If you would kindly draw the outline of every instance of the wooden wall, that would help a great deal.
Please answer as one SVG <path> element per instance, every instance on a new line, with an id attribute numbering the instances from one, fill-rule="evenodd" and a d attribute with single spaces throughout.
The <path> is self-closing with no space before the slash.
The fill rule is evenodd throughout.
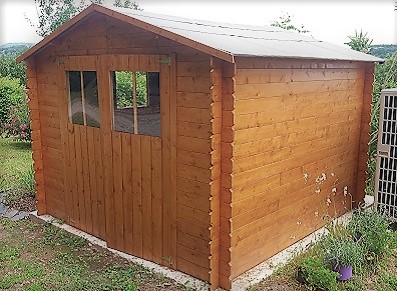
<path id="1" fill-rule="evenodd" d="M 37 75 L 38 96 L 40 111 L 40 125 L 44 130 L 34 132 L 42 141 L 43 169 L 45 190 L 40 208 L 42 212 L 67 220 L 68 216 L 68 204 L 74 201 L 68 201 L 68 193 L 63 192 L 65 188 L 63 170 L 66 165 L 62 151 L 62 146 L 60 119 L 61 101 L 64 96 L 56 81 L 59 72 L 58 68 L 67 56 L 78 56 L 132 54 L 174 54 L 173 68 L 175 75 L 169 76 L 175 80 L 172 96 L 177 115 L 172 117 L 177 127 L 169 130 L 175 130 L 176 142 L 170 146 L 175 147 L 174 165 L 176 189 L 173 194 L 177 203 L 173 212 L 164 215 L 165 219 L 175 217 L 176 236 L 169 238 L 177 256 L 172 259 L 174 268 L 190 274 L 206 281 L 210 280 L 210 271 L 211 241 L 216 230 L 210 228 L 210 222 L 217 223 L 211 216 L 213 204 L 210 194 L 217 186 L 212 182 L 213 176 L 220 173 L 219 160 L 217 169 L 211 154 L 215 150 L 220 131 L 219 118 L 214 118 L 219 112 L 219 106 L 213 106 L 215 98 L 221 98 L 212 96 L 211 64 L 209 56 L 182 45 L 103 15 L 96 13 L 78 27 L 56 39 L 52 44 L 35 56 Z M 108 153 L 107 159 L 114 163 L 126 157 L 113 156 L 106 148 L 102 148 L 102 155 Z M 98 227 L 91 226 L 96 235 L 103 237 L 103 221 L 98 221 Z M 113 137 L 113 147 L 123 142 L 123 134 Z M 107 185 L 103 185 L 104 196 L 112 195 Z M 125 252 L 135 252 L 129 247 L 122 247 Z M 123 166 L 112 165 L 114 169 L 120 170 Z M 82 137 L 79 126 L 73 126 Z M 90 173 L 85 173 L 87 180 L 91 180 Z M 212 132 L 217 127 L 216 136 Z M 111 173 L 102 172 L 104 176 Z M 75 159 L 78 159 L 74 150 Z"/>
<path id="2" fill-rule="evenodd" d="M 344 196 L 344 186 L 349 193 L 357 197 L 357 169 L 359 155 L 365 155 L 364 146 L 359 153 L 361 131 L 363 100 L 369 106 L 369 98 L 363 99 L 364 84 L 366 76 L 364 65 L 348 62 L 324 62 L 299 60 L 283 61 L 249 58 L 237 58 L 236 87 L 234 109 L 233 173 L 231 211 L 231 278 L 234 278 L 322 226 L 326 215 L 335 216 L 350 208 L 350 195 Z M 366 109 L 363 116 L 370 113 Z"/>
<path id="3" fill-rule="evenodd" d="M 65 95 L 57 82 L 58 68 L 67 56 L 142 54 L 173 55 L 171 96 L 176 114 L 170 117 L 177 128 L 169 128 L 175 135 L 173 164 L 169 170 L 175 172 L 175 190 L 170 191 L 175 199 L 174 211 L 164 214 L 164 218 L 174 220 L 172 227 L 177 231 L 169 236 L 171 252 L 175 254 L 172 267 L 212 283 L 211 289 L 221 286 L 229 290 L 232 279 L 320 227 L 326 214 L 340 214 L 350 205 L 349 194 L 345 198 L 343 189 L 346 185 L 350 194 L 357 195 L 357 188 L 362 192 L 368 124 L 367 116 L 373 66 L 364 67 L 356 63 L 305 61 L 301 60 L 277 61 L 269 59 L 237 58 L 236 64 L 229 64 L 157 35 L 96 13 L 80 25 L 58 38 L 36 56 L 29 59 L 29 82 L 32 114 L 33 144 L 40 213 L 47 213 L 66 220 L 70 217 L 69 197 L 65 190 L 65 183 L 70 183 L 63 173 L 67 165 L 60 116 L 63 109 L 60 105 Z M 108 132 L 113 142 L 100 150 L 111 163 L 128 161 L 129 157 L 113 156 L 112 145 L 118 147 L 134 142 L 123 134 L 115 135 Z M 103 221 L 98 221 L 98 225 L 92 228 L 96 235 L 103 237 Z M 99 197 L 113 195 L 105 181 Z M 120 245 L 125 252 L 136 253 L 134 249 Z M 114 170 L 121 170 L 124 165 L 112 165 Z M 324 172 L 326 180 L 318 181 Z M 84 137 L 78 128 L 80 139 Z M 98 135 L 92 131 L 92 139 Z M 103 171 L 104 176 L 111 173 Z"/>
<path id="4" fill-rule="evenodd" d="M 208 56 L 186 57 L 178 54 L 177 73 L 177 182 L 178 209 L 177 240 L 178 254 L 177 265 L 178 269 L 209 282 L 210 260 L 210 199 L 212 174 L 211 169 L 211 144 L 212 126 L 210 78 L 210 62 Z"/>
<path id="5" fill-rule="evenodd" d="M 35 59 L 36 65 L 37 92 L 40 117 L 40 132 L 43 167 L 43 173 L 45 200 L 46 207 L 44 211 L 56 217 L 66 220 L 67 216 L 66 209 L 64 192 L 63 165 L 63 160 L 61 136 L 60 124 L 59 101 L 59 89 L 57 80 L 58 72 L 57 66 L 54 59 L 51 54 L 47 55 L 42 54 Z M 40 206 L 38 205 L 39 212 L 42 212 Z"/>

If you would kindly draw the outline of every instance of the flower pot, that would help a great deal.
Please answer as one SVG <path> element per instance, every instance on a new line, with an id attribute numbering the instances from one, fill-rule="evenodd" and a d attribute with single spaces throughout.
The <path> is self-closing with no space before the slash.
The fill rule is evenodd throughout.
<path id="1" fill-rule="evenodd" d="M 336 265 L 333 269 L 334 271 L 339 273 L 340 274 L 340 278 L 339 276 L 338 281 L 345 281 L 349 280 L 352 276 L 352 266 L 342 266 Z"/>

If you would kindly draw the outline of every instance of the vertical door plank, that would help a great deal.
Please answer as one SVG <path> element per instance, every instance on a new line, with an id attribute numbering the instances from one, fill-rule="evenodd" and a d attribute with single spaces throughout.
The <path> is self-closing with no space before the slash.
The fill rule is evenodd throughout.
<path id="1" fill-rule="evenodd" d="M 162 259 L 163 255 L 162 250 L 162 232 L 164 231 L 162 228 L 162 193 L 161 184 L 162 180 L 161 178 L 162 174 L 161 167 L 162 166 L 161 159 L 161 139 L 153 137 L 151 139 L 152 177 L 152 202 L 152 233 L 153 261 L 158 263 L 162 263 Z"/>
<path id="2" fill-rule="evenodd" d="M 101 126 L 100 128 L 102 145 L 103 169 L 104 192 L 105 202 L 106 242 L 109 247 L 115 247 L 114 218 L 113 182 L 112 165 L 112 138 L 111 133 L 113 126 L 113 108 L 112 89 L 110 85 L 109 58 L 105 55 L 101 55 L 96 58 L 98 76 L 98 93 L 100 106 Z"/>
<path id="3" fill-rule="evenodd" d="M 132 232 L 132 202 L 132 185 L 131 162 L 131 135 L 127 133 L 122 133 L 122 173 L 123 195 L 123 210 L 124 236 L 124 243 L 125 251 L 132 254 L 133 250 L 132 246 L 133 244 L 132 237 L 133 233 Z"/>
<path id="4" fill-rule="evenodd" d="M 94 145 L 95 167 L 95 175 L 97 196 L 97 200 L 98 230 L 98 236 L 104 240 L 106 236 L 105 221 L 105 201 L 103 188 L 104 186 L 103 176 L 102 159 L 102 142 L 100 132 L 100 130 L 94 130 Z"/>
<path id="5" fill-rule="evenodd" d="M 113 162 L 113 179 L 114 183 L 113 187 L 114 193 L 114 209 L 113 213 L 115 221 L 115 235 L 116 249 L 123 250 L 124 243 L 123 242 L 123 216 L 122 181 L 122 167 L 121 144 L 121 134 L 118 132 L 113 132 L 112 135 Z"/>
<path id="6" fill-rule="evenodd" d="M 152 227 L 151 223 L 152 221 L 151 198 L 151 146 L 150 137 L 144 136 L 140 136 L 141 146 L 141 156 L 142 178 L 142 202 L 143 224 L 143 256 L 145 259 L 152 260 Z"/>
<path id="7" fill-rule="evenodd" d="M 170 143 L 170 206 L 170 215 L 171 213 L 170 222 L 170 255 L 173 259 L 173 263 L 171 267 L 175 269 L 177 268 L 177 220 L 177 199 L 178 201 L 177 192 L 177 105 L 177 98 L 176 94 L 177 90 L 177 68 L 176 70 L 177 62 L 176 54 L 174 52 L 171 56 L 171 65 L 168 69 L 169 79 L 168 87 L 169 95 L 169 121 L 168 125 L 170 129 L 169 135 Z"/>
<path id="8" fill-rule="evenodd" d="M 60 121 L 61 137 L 63 165 L 64 188 L 65 202 L 67 215 L 67 223 L 74 225 L 73 212 L 73 207 L 72 186 L 70 182 L 71 168 L 70 160 L 69 155 L 68 125 L 69 121 L 69 115 L 68 104 L 69 100 L 67 84 L 67 77 L 64 66 L 58 66 L 58 72 L 57 76 L 59 87 L 59 92 L 58 97 Z"/>
<path id="9" fill-rule="evenodd" d="M 84 230 L 89 233 L 92 233 L 92 214 L 90 186 L 89 167 L 88 155 L 87 140 L 87 126 L 81 126 L 80 131 L 81 154 L 82 163 L 83 183 L 84 190 L 83 192 L 85 207 L 85 215 L 86 227 Z"/>
<path id="10" fill-rule="evenodd" d="M 68 124 L 68 147 L 69 155 L 70 169 L 69 167 L 70 173 L 70 187 L 72 199 L 72 215 L 70 221 L 71 225 L 80 227 L 80 223 L 79 198 L 79 192 L 77 173 L 76 154 L 75 143 L 76 139 L 75 126 L 72 124 Z"/>
<path id="11" fill-rule="evenodd" d="M 97 237 L 99 237 L 99 232 L 98 209 L 98 203 L 96 173 L 96 166 L 95 147 L 94 132 L 98 130 L 97 128 L 87 127 L 87 150 L 88 164 L 89 166 L 87 170 L 89 173 L 89 177 L 90 198 L 92 225 L 92 234 Z"/>
<path id="12" fill-rule="evenodd" d="M 169 65 L 161 65 L 160 70 L 160 82 L 161 86 L 160 90 L 161 102 L 161 128 L 162 150 L 162 188 L 163 220 L 162 218 L 163 237 L 162 241 L 163 245 L 163 257 L 170 257 L 171 255 L 170 235 L 171 223 L 171 181 L 170 177 L 171 171 L 171 158 L 170 151 L 171 147 L 170 132 L 170 93 L 168 85 L 170 81 L 169 76 Z M 167 265 L 167 260 L 162 262 Z M 177 258 L 172 257 L 172 261 Z"/>
<path id="13" fill-rule="evenodd" d="M 131 147 L 132 151 L 131 162 L 132 173 L 133 207 L 133 251 L 136 256 L 142 257 L 142 218 L 142 204 L 141 181 L 141 175 L 142 177 L 141 168 L 141 152 L 140 137 L 136 135 L 131 135 Z"/>
<path id="14" fill-rule="evenodd" d="M 81 131 L 81 126 L 77 125 L 74 125 L 75 147 L 76 169 L 77 187 L 78 205 L 80 221 L 80 228 L 86 231 L 87 222 L 86 222 L 85 199 L 85 195 L 83 177 L 83 165 L 82 154 Z"/>

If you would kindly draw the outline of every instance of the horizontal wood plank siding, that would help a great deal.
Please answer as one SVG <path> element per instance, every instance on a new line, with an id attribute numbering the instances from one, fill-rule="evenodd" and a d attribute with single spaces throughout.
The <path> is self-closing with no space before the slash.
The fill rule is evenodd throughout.
<path id="1" fill-rule="evenodd" d="M 59 110 L 61 94 L 57 93 L 60 89 L 57 81 L 58 75 L 58 67 L 53 56 L 53 51 L 49 51 L 49 55 L 36 57 L 36 68 L 37 80 L 38 102 L 40 113 L 41 141 L 41 151 L 43 162 L 43 176 L 47 208 L 47 213 L 67 221 L 67 214 L 65 200 L 65 193 L 63 169 L 63 160 Z"/>
<path id="2" fill-rule="evenodd" d="M 229 179 L 232 185 L 233 195 L 229 201 L 223 201 L 224 205 L 231 203 L 230 215 L 233 219 L 221 221 L 231 227 L 231 278 L 234 278 L 322 226 L 324 215 L 338 216 L 351 207 L 350 194 L 357 197 L 357 160 L 361 130 L 363 101 L 363 91 L 366 74 L 364 67 L 356 63 L 342 62 L 324 62 L 293 60 L 289 62 L 282 60 L 237 58 L 235 108 L 228 120 L 234 119 L 234 130 L 224 130 L 225 139 L 235 145 L 232 150 L 233 164 L 223 161 L 222 170 L 230 170 L 234 173 Z M 343 195 L 345 186 L 348 190 L 348 196 Z"/>
<path id="3" fill-rule="evenodd" d="M 211 137 L 212 133 L 212 112 L 210 68 L 210 57 L 202 58 L 182 58 L 178 56 L 176 65 L 177 79 L 177 128 L 177 193 L 178 197 L 177 208 L 178 233 L 177 238 L 177 267 L 182 271 L 193 274 L 199 278 L 208 281 L 210 280 L 210 244 L 212 231 L 210 229 L 211 202 L 210 197 L 211 193 L 212 165 L 211 153 L 212 149 Z"/>
<path id="4" fill-rule="evenodd" d="M 370 141 L 370 134 L 371 112 L 372 94 L 373 90 L 374 74 L 374 64 L 368 64 L 365 69 L 364 85 L 363 94 L 363 105 L 361 113 L 361 128 L 359 148 L 358 154 L 357 183 L 357 190 L 356 205 L 363 200 L 365 193 L 367 175 L 366 173 L 367 169 L 368 153 L 369 149 L 368 145 Z"/>

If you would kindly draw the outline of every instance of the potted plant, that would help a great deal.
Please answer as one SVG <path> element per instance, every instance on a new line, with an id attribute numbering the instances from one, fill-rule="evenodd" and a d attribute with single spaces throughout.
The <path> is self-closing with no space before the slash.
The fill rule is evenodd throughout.
<path id="1" fill-rule="evenodd" d="M 337 237 L 330 235 L 324 240 L 324 253 L 325 257 L 332 265 L 334 270 L 340 274 L 339 281 L 344 281 L 349 280 L 352 276 L 353 272 L 353 268 L 359 266 L 363 259 L 363 253 L 361 248 L 359 244 L 355 242 L 349 237 Z"/>

